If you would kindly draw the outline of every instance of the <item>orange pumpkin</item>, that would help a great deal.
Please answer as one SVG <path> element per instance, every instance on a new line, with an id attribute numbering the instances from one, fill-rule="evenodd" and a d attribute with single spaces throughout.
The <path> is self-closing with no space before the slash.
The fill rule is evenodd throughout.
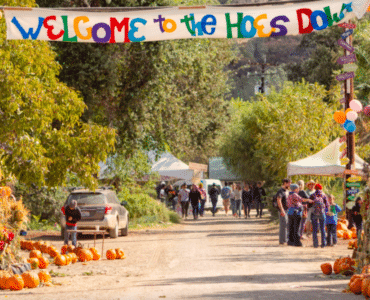
<path id="1" fill-rule="evenodd" d="M 0 277 L 0 289 L 8 289 L 10 288 L 9 285 L 8 279 L 12 277 L 11 276 L 8 272 L 2 271 L 1 270 Z"/>
<path id="2" fill-rule="evenodd" d="M 354 241 L 349 241 L 348 244 L 348 249 L 353 249 L 354 247 Z"/>
<path id="3" fill-rule="evenodd" d="M 76 252 L 77 258 L 79 256 L 79 252 L 84 249 L 80 246 L 78 247 L 76 247 L 74 251 L 75 254 Z"/>
<path id="4" fill-rule="evenodd" d="M 24 240 L 20 240 L 20 246 L 21 250 L 26 250 L 26 244 Z"/>
<path id="5" fill-rule="evenodd" d="M 357 278 L 364 278 L 365 275 L 363 274 L 355 274 L 352 276 L 351 277 L 349 284 L 349 285 Z"/>
<path id="6" fill-rule="evenodd" d="M 45 271 L 40 271 L 38 274 L 38 275 L 40 282 L 50 282 L 51 280 L 51 274 L 50 276 L 49 272 Z"/>
<path id="7" fill-rule="evenodd" d="M 351 239 L 352 237 L 352 232 L 348 230 L 346 231 L 344 231 L 343 235 L 343 239 Z"/>
<path id="8" fill-rule="evenodd" d="M 344 223 L 338 222 L 337 226 L 337 230 L 340 230 L 347 231 L 348 229 L 346 225 Z"/>
<path id="9" fill-rule="evenodd" d="M 356 278 L 349 286 L 352 293 L 353 291 L 353 293 L 358 295 L 361 294 L 362 282 L 363 278 Z"/>
<path id="10" fill-rule="evenodd" d="M 93 260 L 96 261 L 100 259 L 101 257 L 102 256 L 98 253 L 93 253 Z"/>
<path id="11" fill-rule="evenodd" d="M 43 242 L 42 241 L 38 241 L 34 243 L 34 249 L 36 250 L 40 250 L 40 246 L 41 246 Z"/>
<path id="12" fill-rule="evenodd" d="M 62 255 L 65 257 L 66 261 L 66 265 L 69 265 L 71 262 L 72 261 L 70 256 L 67 254 L 66 255 Z"/>
<path id="13" fill-rule="evenodd" d="M 76 254 L 74 253 L 70 253 L 69 255 L 71 259 L 71 261 L 73 264 L 77 262 L 78 259 Z"/>
<path id="14" fill-rule="evenodd" d="M 338 238 L 343 238 L 344 231 L 342 230 L 338 230 L 337 233 Z"/>
<path id="15" fill-rule="evenodd" d="M 362 269 L 361 275 L 362 274 L 370 274 L 370 265 L 365 265 Z"/>
<path id="16" fill-rule="evenodd" d="M 357 232 L 355 231 L 351 231 L 352 233 L 352 239 L 357 239 Z"/>
<path id="17" fill-rule="evenodd" d="M 50 245 L 50 243 L 48 242 L 43 243 L 40 247 L 40 251 L 43 253 L 49 254 L 48 253 L 48 248 Z"/>
<path id="18" fill-rule="evenodd" d="M 17 274 L 11 277 L 7 280 L 7 284 L 11 290 L 22 290 L 24 286 L 24 282 L 23 277 Z"/>
<path id="19" fill-rule="evenodd" d="M 107 249 L 106 256 L 106 257 L 108 260 L 112 260 L 116 259 L 116 254 L 115 250 L 111 249 L 109 249 L 108 251 Z"/>
<path id="20" fill-rule="evenodd" d="M 39 259 L 37 258 L 30 258 L 27 260 L 30 264 L 32 269 L 34 269 L 38 268 L 39 264 Z"/>
<path id="21" fill-rule="evenodd" d="M 66 259 L 64 255 L 59 255 L 54 258 L 54 263 L 58 266 L 62 266 L 66 265 Z"/>
<path id="22" fill-rule="evenodd" d="M 115 248 L 116 255 L 116 259 L 123 259 L 125 255 L 124 256 L 124 251 L 122 249 L 118 248 L 116 250 Z"/>
<path id="23" fill-rule="evenodd" d="M 329 263 L 323 263 L 325 264 L 321 264 L 321 269 L 323 273 L 323 274 L 327 275 L 331 275 L 332 273 L 332 265 Z"/>
<path id="24" fill-rule="evenodd" d="M 66 255 L 67 251 L 68 245 L 63 245 L 65 246 L 62 246 L 60 253 L 64 255 L 65 253 Z"/>
<path id="25" fill-rule="evenodd" d="M 48 254 L 52 257 L 54 258 L 59 255 L 59 253 L 56 248 L 57 247 L 51 246 L 50 246 L 48 250 Z"/>
<path id="26" fill-rule="evenodd" d="M 30 258 L 36 258 L 40 259 L 42 256 L 42 254 L 40 250 L 32 250 L 29 255 Z"/>
<path id="27" fill-rule="evenodd" d="M 31 288 L 36 288 L 40 283 L 40 282 L 39 278 L 37 274 L 33 272 L 26 272 L 22 274 L 22 278 L 24 282 L 24 287 Z"/>
<path id="28" fill-rule="evenodd" d="M 75 246 L 71 245 L 70 244 L 67 248 L 67 252 L 69 253 L 73 253 L 75 249 Z"/>
<path id="29" fill-rule="evenodd" d="M 370 284 L 370 279 L 369 275 L 366 275 L 362 281 L 362 285 L 361 290 L 362 294 L 366 297 L 368 296 L 368 288 Z"/>
<path id="30" fill-rule="evenodd" d="M 90 261 L 93 260 L 93 255 L 90 250 L 86 249 L 81 249 L 77 255 L 78 256 L 78 260 L 82 262 Z"/>
<path id="31" fill-rule="evenodd" d="M 96 253 L 98 253 L 98 250 L 94 247 L 93 247 L 89 249 L 93 254 Z"/>
<path id="32" fill-rule="evenodd" d="M 333 270 L 335 274 L 339 274 L 341 272 L 341 268 L 340 270 L 339 266 L 341 263 L 341 259 L 339 258 L 337 259 L 336 259 L 333 266 Z"/>
<path id="33" fill-rule="evenodd" d="M 45 269 L 47 268 L 49 264 L 49 260 L 47 258 L 43 257 L 39 259 L 39 263 L 38 267 L 41 269 Z"/>

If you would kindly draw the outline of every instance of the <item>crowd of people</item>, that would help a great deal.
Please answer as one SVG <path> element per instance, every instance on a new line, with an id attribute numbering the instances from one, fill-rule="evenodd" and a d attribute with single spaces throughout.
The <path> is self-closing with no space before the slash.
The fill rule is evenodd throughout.
<path id="1" fill-rule="evenodd" d="M 164 203 L 165 203 L 175 211 L 178 203 L 181 207 L 182 218 L 187 219 L 188 215 L 189 205 L 191 204 L 194 219 L 204 215 L 204 209 L 206 201 L 208 197 L 212 204 L 212 215 L 215 216 L 217 209 L 218 199 L 220 194 L 222 199 L 225 213 L 228 216 L 230 209 L 233 217 L 241 218 L 243 210 L 245 218 L 250 218 L 250 213 L 253 202 L 256 209 L 256 217 L 262 218 L 263 207 L 263 203 L 266 193 L 263 187 L 264 182 L 257 182 L 256 187 L 245 182 L 243 189 L 240 184 L 233 183 L 231 184 L 226 182 L 224 187 L 220 190 L 214 183 L 209 189 L 208 192 L 204 189 L 202 182 L 198 185 L 192 184 L 190 190 L 185 182 L 181 185 L 181 189 L 178 191 L 171 185 L 167 185 L 163 182 L 157 186 L 157 197 Z"/>
<path id="2" fill-rule="evenodd" d="M 319 248 L 318 233 L 320 231 L 321 238 L 320 245 L 322 248 L 326 246 L 335 246 L 337 243 L 337 228 L 338 214 L 341 210 L 341 207 L 335 203 L 335 199 L 333 195 L 323 193 L 323 189 L 322 185 L 311 180 L 307 184 L 307 191 L 304 190 L 304 183 L 301 179 L 297 184 L 293 183 L 288 179 L 284 179 L 280 188 L 273 199 L 275 206 L 279 211 L 280 215 L 279 238 L 279 244 L 302 247 L 301 239 L 305 239 L 309 237 L 312 230 L 313 247 Z M 360 213 L 361 205 L 363 201 L 361 197 L 357 197 L 356 203 L 351 212 L 349 228 L 356 226 L 357 234 L 359 239 L 362 231 L 362 218 Z"/>

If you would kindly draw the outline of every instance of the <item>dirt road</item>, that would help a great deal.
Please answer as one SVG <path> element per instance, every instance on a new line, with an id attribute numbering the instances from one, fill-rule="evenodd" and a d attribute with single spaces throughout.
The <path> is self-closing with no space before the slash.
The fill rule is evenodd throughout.
<path id="1" fill-rule="evenodd" d="M 106 239 L 105 249 L 120 247 L 124 249 L 127 259 L 110 261 L 104 260 L 85 264 L 79 263 L 59 268 L 54 265 L 48 268 L 65 276 L 53 278 L 62 286 L 46 287 L 16 292 L 0 292 L 0 299 L 28 300 L 39 299 L 178 299 L 312 299 L 358 299 L 362 296 L 341 293 L 350 279 L 331 279 L 321 278 L 320 264 L 327 261 L 332 262 L 336 257 L 350 255 L 352 251 L 346 249 L 346 244 L 343 240 L 339 246 L 316 249 L 312 247 L 312 240 L 305 241 L 306 248 L 278 247 L 277 227 L 269 224 L 267 218 L 257 219 L 238 219 L 220 213 L 214 217 L 209 214 L 197 221 L 190 220 L 165 230 L 136 231 L 117 239 Z M 85 239 L 83 243 L 92 245 L 91 240 Z M 57 247 L 61 247 L 61 241 L 53 242 Z"/>

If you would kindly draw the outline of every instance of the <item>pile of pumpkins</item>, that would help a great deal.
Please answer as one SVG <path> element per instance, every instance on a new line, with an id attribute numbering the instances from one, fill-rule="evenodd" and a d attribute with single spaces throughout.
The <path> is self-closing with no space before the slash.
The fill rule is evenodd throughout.
<path id="1" fill-rule="evenodd" d="M 356 239 L 357 237 L 356 228 L 354 227 L 352 227 L 349 231 L 348 226 L 348 220 L 344 219 L 339 219 L 337 225 L 337 234 L 338 238 L 342 238 L 346 240 L 351 239 Z"/>
<path id="2" fill-rule="evenodd" d="M 4 271 L 0 271 L 0 289 L 21 290 L 24 288 L 34 288 L 38 287 L 43 282 L 46 286 L 51 284 L 51 275 L 46 270 L 42 270 L 37 274 L 36 272 L 32 271 L 25 272 L 21 275 L 13 275 L 9 272 Z"/>
<path id="3" fill-rule="evenodd" d="M 356 261 L 348 257 L 343 257 L 336 259 L 332 267 L 331 263 L 327 263 L 321 264 L 321 269 L 324 275 L 330 275 L 334 272 L 336 274 L 342 274 L 348 276 L 353 275 L 355 271 L 354 266 Z"/>
<path id="4" fill-rule="evenodd" d="M 348 289 L 353 293 L 357 295 L 363 294 L 366 298 L 370 297 L 370 265 L 367 265 L 363 267 L 362 272 L 361 274 L 356 274 L 352 276 L 348 285 Z"/>

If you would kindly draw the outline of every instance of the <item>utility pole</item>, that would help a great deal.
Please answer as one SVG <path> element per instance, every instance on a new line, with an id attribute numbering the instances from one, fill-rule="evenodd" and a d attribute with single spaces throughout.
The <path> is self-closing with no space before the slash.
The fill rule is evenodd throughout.
<path id="1" fill-rule="evenodd" d="M 347 158 L 350 160 L 346 166 L 346 170 L 350 170 L 355 169 L 355 136 L 354 132 L 347 132 L 346 134 L 347 154 Z M 353 78 L 344 80 L 344 90 L 345 108 L 346 111 L 349 107 L 350 102 L 354 99 L 354 82 Z M 351 175 L 346 173 L 345 178 L 344 186 L 345 194 L 344 208 L 346 212 L 346 216 L 348 219 L 348 209 L 346 209 L 347 200 L 348 194 L 347 196 L 346 185 L 348 179 Z M 352 46 L 353 42 L 352 39 L 352 35 L 346 38 L 347 43 Z M 348 50 L 344 50 L 345 57 L 351 54 Z M 349 21 L 350 25 L 353 22 Z M 343 31 L 346 31 L 345 27 Z"/>

